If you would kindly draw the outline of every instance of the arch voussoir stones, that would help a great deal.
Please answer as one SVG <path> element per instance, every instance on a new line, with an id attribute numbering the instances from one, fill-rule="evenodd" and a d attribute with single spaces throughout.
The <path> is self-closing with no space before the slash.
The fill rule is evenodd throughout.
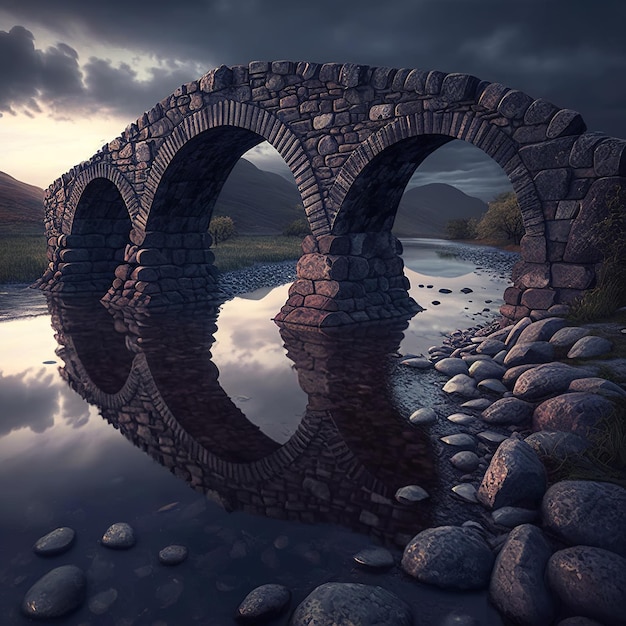
<path id="1" fill-rule="evenodd" d="M 276 148 L 295 177 L 312 235 L 304 241 L 297 279 L 277 319 L 289 323 L 319 326 L 358 323 L 411 315 L 418 307 L 409 297 L 399 244 L 390 233 L 403 189 L 423 158 L 454 138 L 472 143 L 495 160 L 509 177 L 521 208 L 525 231 L 519 261 L 500 312 L 511 320 L 530 314 L 536 318 L 561 311 L 596 283 L 603 255 L 594 244 L 599 223 L 623 196 L 626 185 L 626 141 L 588 131 L 580 114 L 513 89 L 465 74 L 332 63 L 254 61 L 246 65 L 220 66 L 163 99 L 92 157 L 55 181 L 45 193 L 45 223 L 51 264 L 39 283 L 45 290 L 98 292 L 106 285 L 106 299 L 121 306 L 166 307 L 215 298 L 216 276 L 206 231 L 217 196 L 232 167 L 246 150 L 265 140 Z M 98 247 L 97 235 L 126 237 L 126 241 L 105 259 L 89 258 L 85 236 Z M 82 236 L 82 251 L 72 251 L 76 236 Z M 87 223 L 105 231 L 87 233 Z"/>

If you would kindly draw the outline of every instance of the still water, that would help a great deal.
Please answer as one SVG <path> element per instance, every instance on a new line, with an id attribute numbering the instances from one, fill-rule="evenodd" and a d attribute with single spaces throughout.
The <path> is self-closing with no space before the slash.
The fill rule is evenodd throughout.
<path id="1" fill-rule="evenodd" d="M 489 625 L 500 623 L 481 593 L 451 594 L 415 583 L 397 568 L 382 575 L 357 568 L 351 556 L 371 543 L 388 546 L 399 560 L 403 543 L 434 520 L 433 503 L 416 509 L 397 504 L 392 495 L 404 484 L 418 484 L 433 492 L 437 490 L 436 456 L 427 432 L 412 427 L 394 392 L 389 365 L 393 354 L 420 354 L 452 330 L 489 321 L 497 312 L 509 276 L 438 252 L 436 242 L 404 241 L 404 260 L 413 298 L 425 309 L 405 326 L 376 336 L 280 330 L 271 320 L 287 298 L 288 285 L 262 289 L 224 303 L 219 310 L 169 319 L 115 317 L 101 306 L 81 307 L 50 301 L 35 291 L 0 293 L 0 535 L 0 612 L 6 624 L 28 624 L 18 608 L 25 592 L 41 576 L 58 565 L 76 564 L 88 575 L 88 602 L 61 623 L 128 625 L 230 624 L 237 605 L 253 587 L 270 582 L 286 584 L 293 592 L 292 608 L 316 586 L 332 580 L 377 584 L 397 593 L 433 625 L 458 607 Z M 71 526 L 78 536 L 70 552 L 46 559 L 32 553 L 33 542 L 57 526 Z M 109 551 L 98 542 L 108 525 L 120 521 L 131 523 L 139 539 L 130 551 Z M 190 559 L 175 568 L 158 564 L 158 551 L 170 543 L 187 545 Z M 89 601 L 102 591 L 115 600 L 104 610 Z"/>

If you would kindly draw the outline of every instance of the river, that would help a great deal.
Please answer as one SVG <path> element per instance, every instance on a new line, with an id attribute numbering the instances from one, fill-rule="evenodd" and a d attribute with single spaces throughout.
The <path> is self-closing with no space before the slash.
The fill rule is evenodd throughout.
<path id="1" fill-rule="evenodd" d="M 101 307 L 88 311 L 49 307 L 42 293 L 11 286 L 0 292 L 0 554 L 0 611 L 8 624 L 29 623 L 18 610 L 23 595 L 36 579 L 56 565 L 76 564 L 88 574 L 88 602 L 62 624 L 229 624 L 239 602 L 254 586 L 277 581 L 291 588 L 294 606 L 317 585 L 333 580 L 378 584 L 396 592 L 435 624 L 457 606 L 487 623 L 499 624 L 483 593 L 453 594 L 414 583 L 397 568 L 383 576 L 357 567 L 351 556 L 371 543 L 387 545 L 399 560 L 402 543 L 434 519 L 431 511 L 404 510 L 392 498 L 399 485 L 417 483 L 436 490 L 438 479 L 428 434 L 411 427 L 394 395 L 386 364 L 391 354 L 422 354 L 455 329 L 488 323 L 497 313 L 510 273 L 511 257 L 493 250 L 432 240 L 405 240 L 403 256 L 413 298 L 425 309 L 391 336 L 322 336 L 281 331 L 271 320 L 287 298 L 288 285 L 265 287 L 225 302 L 215 314 L 200 320 L 181 315 L 174 322 L 114 319 Z M 68 553 L 45 559 L 32 553 L 33 543 L 57 526 L 71 526 L 78 536 Z M 110 551 L 98 543 L 110 523 L 128 521 L 137 532 L 137 545 L 128 551 Z M 189 559 L 175 568 L 158 563 L 158 550 L 172 543 L 189 547 Z M 92 601 L 102 591 L 106 609 Z"/>

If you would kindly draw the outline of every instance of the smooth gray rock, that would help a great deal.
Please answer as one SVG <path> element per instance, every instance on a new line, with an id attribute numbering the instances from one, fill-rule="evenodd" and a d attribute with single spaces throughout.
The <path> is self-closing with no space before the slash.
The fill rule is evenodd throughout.
<path id="1" fill-rule="evenodd" d="M 132 547 L 135 543 L 135 536 L 132 528 L 128 523 L 120 522 L 111 525 L 104 534 L 101 541 L 104 546 L 114 549 L 127 549 Z"/>
<path id="2" fill-rule="evenodd" d="M 596 394 L 575 392 L 562 394 L 544 401 L 535 408 L 532 421 L 533 430 L 537 431 L 541 430 L 571 432 L 586 437 L 595 430 L 600 420 L 612 413 L 614 409 L 613 403 L 609 400 Z"/>
<path id="3" fill-rule="evenodd" d="M 591 445 L 587 439 L 573 433 L 557 431 L 538 431 L 530 435 L 524 439 L 535 451 L 540 456 L 545 456 L 550 457 L 558 461 L 562 461 L 569 456 L 581 454 Z"/>
<path id="4" fill-rule="evenodd" d="M 476 398 L 471 400 L 466 401 L 461 404 L 461 408 L 465 408 L 479 410 L 483 410 L 490 406 L 494 402 L 490 399 L 486 398 Z"/>
<path id="5" fill-rule="evenodd" d="M 528 342 L 538 342 L 549 341 L 556 332 L 567 325 L 567 321 L 560 317 L 549 317 L 532 323 L 524 328 L 517 341 L 517 344 Z"/>
<path id="6" fill-rule="evenodd" d="M 470 415 L 463 413 L 455 413 L 446 417 L 450 422 L 463 425 L 468 425 L 476 422 L 476 418 Z"/>
<path id="7" fill-rule="evenodd" d="M 459 470 L 465 473 L 471 473 L 477 469 L 479 462 L 479 457 L 473 452 L 468 450 L 464 450 L 453 455 L 450 459 L 452 465 Z"/>
<path id="8" fill-rule="evenodd" d="M 626 397 L 626 390 L 615 383 L 599 377 L 589 377 L 573 380 L 568 387 L 568 391 L 573 392 L 579 392 L 594 393 L 609 398 Z"/>
<path id="9" fill-rule="evenodd" d="M 50 556 L 62 553 L 68 550 L 72 545 L 75 539 L 75 531 L 68 527 L 59 527 L 37 540 L 33 547 L 34 553 L 44 556 Z"/>
<path id="10" fill-rule="evenodd" d="M 493 356 L 505 348 L 505 343 L 500 340 L 487 338 L 480 342 L 477 347 L 475 351 L 479 354 L 484 354 Z"/>
<path id="11" fill-rule="evenodd" d="M 439 360 L 434 366 L 436 370 L 446 375 L 451 377 L 457 374 L 468 374 L 468 366 L 466 362 L 459 358 L 453 358 L 449 357 Z"/>
<path id="12" fill-rule="evenodd" d="M 475 487 L 469 483 L 462 483 L 452 487 L 451 491 L 462 500 L 466 502 L 474 503 L 478 503 L 477 496 L 477 491 Z"/>
<path id="13" fill-rule="evenodd" d="M 26 593 L 22 603 L 22 611 L 29 617 L 40 619 L 50 619 L 64 616 L 79 608 L 84 601 L 86 590 L 86 580 L 83 571 L 74 565 L 64 565 L 50 571 L 39 579 Z"/>
<path id="14" fill-rule="evenodd" d="M 475 451 L 477 444 L 475 438 L 468 434 L 464 433 L 456 433 L 458 434 L 447 435 L 439 439 L 444 443 L 460 450 L 466 450 Z"/>
<path id="15" fill-rule="evenodd" d="M 564 327 L 557 331 L 549 340 L 556 348 L 567 349 L 571 348 L 580 338 L 589 335 L 590 331 L 588 329 L 581 327 Z"/>
<path id="16" fill-rule="evenodd" d="M 515 396 L 528 401 L 537 400 L 566 391 L 571 381 L 582 377 L 595 375 L 590 370 L 574 367 L 563 363 L 556 362 L 539 365 L 519 375 L 512 391 Z"/>
<path id="17" fill-rule="evenodd" d="M 291 599 L 291 593 L 287 587 L 279 584 L 265 584 L 254 589 L 246 596 L 237 609 L 235 615 L 235 619 L 241 623 L 257 624 L 264 623 L 278 616 L 285 611 Z"/>
<path id="18" fill-rule="evenodd" d="M 482 412 L 481 416 L 484 422 L 491 424 L 515 425 L 530 421 L 533 415 L 534 405 L 530 403 L 514 397 L 507 397 L 499 399 Z"/>
<path id="19" fill-rule="evenodd" d="M 408 485 L 398 489 L 395 494 L 395 498 L 398 502 L 406 504 L 412 504 L 421 501 L 430 497 L 427 491 L 417 485 Z"/>
<path id="20" fill-rule="evenodd" d="M 443 387 L 443 391 L 449 394 L 457 394 L 464 397 L 477 397 L 479 394 L 474 379 L 465 374 L 457 374 L 450 379 Z"/>
<path id="21" fill-rule="evenodd" d="M 431 424 L 437 421 L 437 414 L 432 408 L 428 407 L 424 407 L 417 410 L 413 412 L 409 418 L 410 422 L 414 424 Z"/>
<path id="22" fill-rule="evenodd" d="M 489 393 L 501 395 L 507 392 L 508 390 L 500 380 L 493 378 L 489 378 L 479 381 L 477 385 L 478 390 L 485 393 Z"/>
<path id="23" fill-rule="evenodd" d="M 443 526 L 425 530 L 416 535 L 406 547 L 402 559 L 402 569 L 422 583 L 431 584 L 448 589 L 480 589 L 487 586 L 494 559 L 493 553 L 479 532 L 472 529 L 453 526 Z"/>
<path id="24" fill-rule="evenodd" d="M 486 339 L 490 339 L 502 341 L 504 342 L 515 325 L 512 324 L 505 327 L 498 329 L 486 336 Z"/>
<path id="25" fill-rule="evenodd" d="M 535 521 L 539 516 L 539 511 L 532 509 L 528 509 L 517 507 L 506 506 L 492 511 L 492 518 L 495 524 L 512 528 L 523 524 L 527 524 Z"/>
<path id="26" fill-rule="evenodd" d="M 394 558 L 390 551 L 380 546 L 373 546 L 362 549 L 353 557 L 354 561 L 360 565 L 376 569 L 388 568 L 394 565 Z"/>
<path id="27" fill-rule="evenodd" d="M 541 364 L 527 364 L 519 366 L 511 367 L 505 372 L 502 378 L 502 382 L 510 389 L 513 388 L 515 383 L 521 374 L 532 369 L 536 367 Z"/>
<path id="28" fill-rule="evenodd" d="M 533 323 L 530 317 L 524 317 L 519 320 L 511 329 L 505 340 L 505 345 L 509 347 L 515 344 L 523 331 L 528 326 Z"/>
<path id="29" fill-rule="evenodd" d="M 494 378 L 500 379 L 506 371 L 506 367 L 497 363 L 494 360 L 491 359 L 487 360 L 480 360 L 473 363 L 472 364 L 469 369 L 469 375 L 478 382 L 485 379 Z"/>
<path id="30" fill-rule="evenodd" d="M 580 545 L 555 552 L 549 560 L 547 570 L 547 578 L 550 587 L 570 613 L 589 617 L 609 626 L 626 626 L 626 615 L 624 611 L 624 600 L 626 596 L 626 559 L 614 553 L 595 547 Z"/>
<path id="31" fill-rule="evenodd" d="M 380 587 L 354 583 L 329 582 L 319 586 L 310 593 L 296 609 L 289 623 L 292 626 L 335 626 L 343 623 L 358 626 L 411 626 L 413 622 L 411 611 L 407 604 L 394 594 Z"/>
<path id="32" fill-rule="evenodd" d="M 488 444 L 500 444 L 504 441 L 509 438 L 509 435 L 504 434 L 491 431 L 481 431 L 476 434 L 476 437 L 482 442 Z"/>
<path id="33" fill-rule="evenodd" d="M 513 529 L 496 558 L 490 582 L 489 591 L 490 598 L 499 611 L 516 624 L 538 625 L 551 624 L 556 612 L 556 607 L 551 595 L 544 582 L 544 575 L 552 550 L 539 528 L 530 524 L 524 524 Z"/>
<path id="34" fill-rule="evenodd" d="M 578 340 L 567 353 L 567 357 L 573 359 L 580 359 L 591 358 L 606 354 L 610 352 L 612 348 L 612 344 L 609 340 L 602 337 L 594 336 L 585 336 Z"/>
<path id="35" fill-rule="evenodd" d="M 188 558 L 188 550 L 185 546 L 172 544 L 159 551 L 158 557 L 160 562 L 165 565 L 172 566 L 180 564 Z"/>
<path id="36" fill-rule="evenodd" d="M 540 502 L 546 488 L 546 473 L 543 465 L 534 451 L 528 444 L 523 441 L 509 438 L 502 443 L 495 452 L 479 488 L 478 493 L 478 500 L 486 507 L 492 509 L 507 506 L 519 506 L 531 508 Z"/>
<path id="37" fill-rule="evenodd" d="M 433 363 L 428 358 L 421 356 L 401 360 L 401 364 L 410 367 L 418 369 L 429 369 L 433 367 Z"/>
<path id="38" fill-rule="evenodd" d="M 554 347 L 549 342 L 543 341 L 535 341 L 537 342 L 517 343 L 509 350 L 504 359 L 504 365 L 508 368 L 522 365 L 540 363 L 546 363 L 552 360 L 555 354 Z"/>
<path id="39" fill-rule="evenodd" d="M 624 522 L 626 518 L 626 488 L 612 483 L 593 481 L 576 480 L 558 482 L 550 487 L 543 498 L 541 509 L 544 526 L 570 545 L 581 544 L 606 549 L 626 558 L 626 532 L 624 532 Z"/>

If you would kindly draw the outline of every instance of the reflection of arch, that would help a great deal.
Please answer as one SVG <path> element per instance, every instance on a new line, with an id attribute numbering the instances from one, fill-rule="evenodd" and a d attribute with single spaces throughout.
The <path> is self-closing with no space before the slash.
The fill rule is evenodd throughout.
<path id="1" fill-rule="evenodd" d="M 307 360 L 295 360 L 300 375 L 317 388 L 310 395 L 306 413 L 296 432 L 283 446 L 272 441 L 251 425 L 220 389 L 208 350 L 213 338 L 215 311 L 212 319 L 206 310 L 176 320 L 180 332 L 168 344 L 157 345 L 172 329 L 163 317 L 122 318 L 118 312 L 109 322 L 107 334 L 122 331 L 128 358 L 133 359 L 127 382 L 118 393 L 108 394 L 96 386 L 98 371 L 112 366 L 106 354 L 97 356 L 105 361 L 85 363 L 91 354 L 88 350 L 80 358 L 74 350 L 85 338 L 76 341 L 71 333 L 73 329 L 89 330 L 80 317 L 92 318 L 92 305 L 68 308 L 60 299 L 49 299 L 53 322 L 62 347 L 58 353 L 65 362 L 64 375 L 70 385 L 88 401 L 97 404 L 103 416 L 137 445 L 197 489 L 217 494 L 225 507 L 284 518 L 308 521 L 321 520 L 345 524 L 392 541 L 402 542 L 421 523 L 426 524 L 431 514 L 427 506 L 417 519 L 415 511 L 399 504 L 392 499 L 397 488 L 407 482 L 434 485 L 430 467 L 431 452 L 426 436 L 388 415 L 381 420 L 380 403 L 372 403 L 377 415 L 362 414 L 358 423 L 336 401 L 334 393 L 357 400 L 356 389 L 376 377 L 380 383 L 382 361 L 368 373 L 362 368 L 364 354 L 347 351 L 332 337 L 301 336 L 289 330 L 284 335 L 290 355 L 314 353 L 317 362 L 307 371 Z M 366 437 L 359 438 L 358 431 L 366 422 L 378 436 L 387 432 L 395 437 L 394 449 L 381 456 L 372 450 L 372 441 Z M 396 329 L 387 339 L 374 342 L 377 356 L 396 348 L 402 335 Z M 183 382 L 187 386 L 183 391 L 196 400 L 180 404 L 175 397 Z M 189 349 L 183 351 L 184 361 L 171 353 L 171 346 L 181 343 Z M 103 344 L 119 350 L 119 342 L 112 339 Z M 183 377 L 171 375 L 184 367 L 190 371 Z M 321 387 L 328 387 L 329 395 L 320 394 Z M 234 430 L 223 437 L 230 423 Z M 334 373 L 337 366 L 342 373 L 338 379 Z M 381 462 L 381 458 L 393 459 L 395 463 Z M 408 464 L 397 459 L 400 455 L 408 459 Z M 217 399 L 215 403 L 207 402 L 209 395 Z M 205 393 L 206 385 L 212 385 L 212 391 Z"/>
<path id="2" fill-rule="evenodd" d="M 337 176 L 330 193 L 330 198 L 335 210 L 333 217 L 333 234 L 391 229 L 397 208 L 405 188 L 416 169 L 427 156 L 452 139 L 466 140 L 493 158 L 508 176 L 518 197 L 527 233 L 543 235 L 543 227 L 537 233 L 534 227 L 543 223 L 541 204 L 530 173 L 516 152 L 515 142 L 494 123 L 493 115 L 465 111 L 447 116 L 422 113 L 395 120 L 372 135 L 352 153 Z M 425 128 L 433 128 L 429 133 Z"/>

